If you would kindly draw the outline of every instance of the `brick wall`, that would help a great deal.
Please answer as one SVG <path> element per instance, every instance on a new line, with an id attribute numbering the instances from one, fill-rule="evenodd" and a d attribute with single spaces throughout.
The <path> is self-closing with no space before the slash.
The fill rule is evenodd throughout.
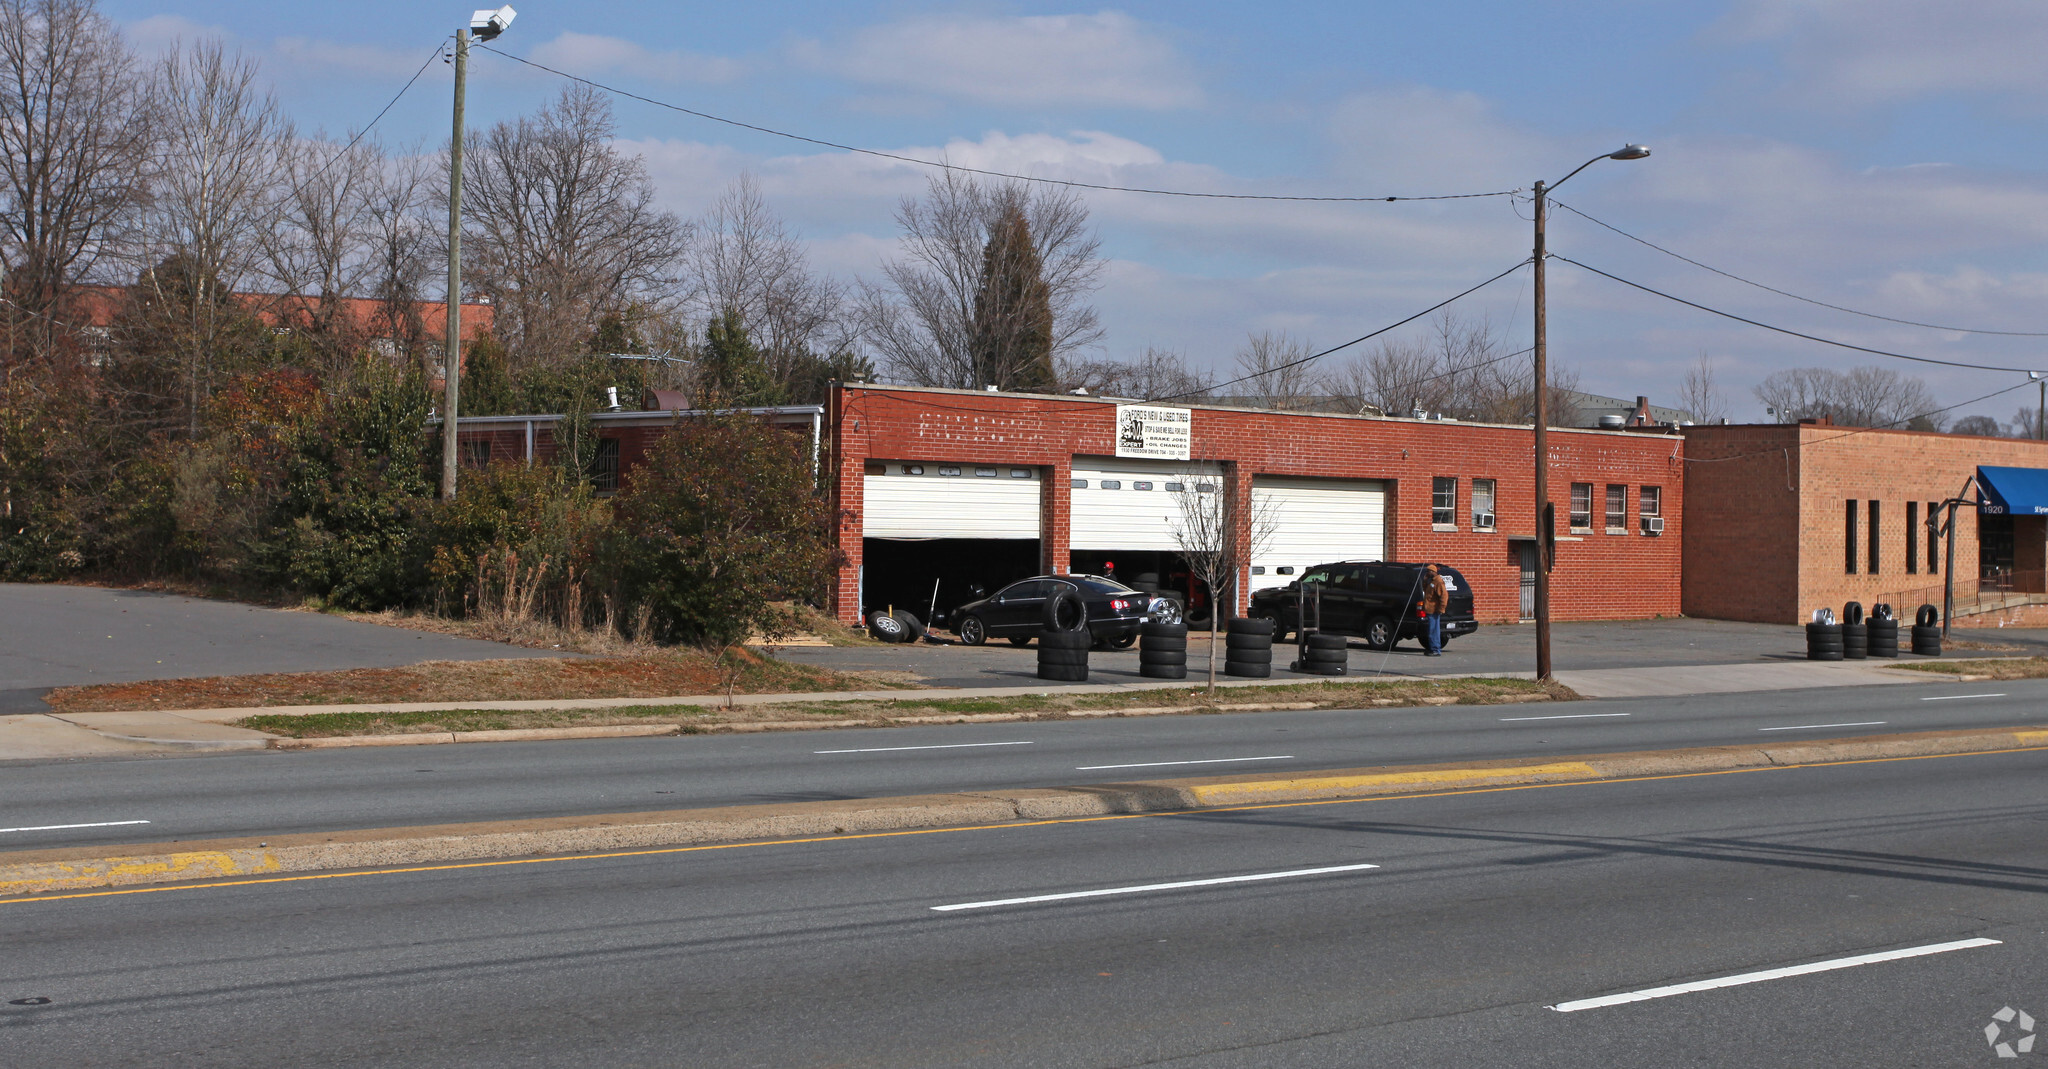
<path id="1" fill-rule="evenodd" d="M 1386 480 L 1388 555 L 1405 560 L 1438 560 L 1458 568 L 1474 586 L 1476 614 L 1485 622 L 1513 621 L 1519 614 L 1519 563 L 1511 536 L 1534 534 L 1532 435 L 1528 428 L 1196 407 L 1192 427 L 1192 457 L 1228 464 L 1239 496 L 1258 474 Z M 1114 456 L 1115 403 L 1097 399 L 846 385 L 828 406 L 833 498 L 845 562 L 839 572 L 832 607 L 842 620 L 856 620 L 862 543 L 862 475 L 868 459 L 1038 466 L 1043 472 L 1041 545 L 1048 572 L 1065 571 L 1068 560 L 1070 477 L 1073 456 Z M 1607 483 L 1628 486 L 1626 533 L 1609 535 L 1597 514 L 1593 533 L 1562 539 L 1552 580 L 1553 616 L 1558 619 L 1646 618 L 1680 612 L 1680 549 L 1686 533 L 1681 439 L 1671 435 L 1559 429 L 1550 435 L 1552 499 L 1559 509 L 1561 536 L 1572 482 L 1593 483 L 1596 514 Z M 1451 475 L 1459 479 L 1458 530 L 1437 532 L 1430 523 L 1431 478 Z M 1469 527 L 1472 479 L 1497 479 L 1496 530 L 1478 533 Z M 1665 534 L 1646 538 L 1636 520 L 1641 486 L 1661 487 Z"/>
<path id="2" fill-rule="evenodd" d="M 1821 606 L 1841 610 L 1846 601 L 1889 602 L 1906 615 L 1921 603 L 1941 604 L 1946 570 L 1953 563 L 1958 600 L 1975 597 L 1978 572 L 1976 512 L 1968 505 L 1956 511 L 1953 562 L 1942 545 L 1942 572 L 1929 571 L 1924 527 L 1917 535 L 1908 572 L 1907 503 L 1916 501 L 1923 525 L 1928 503 L 1957 496 L 1979 465 L 2048 468 L 2048 442 L 1811 425 L 1697 426 L 1685 430 L 1687 529 L 1684 552 L 1684 609 L 1687 615 L 1781 623 L 1800 623 Z M 1849 572 L 1847 501 L 1857 501 L 1855 573 Z M 1869 503 L 1879 501 L 1877 566 L 1871 569 Z M 2019 560 L 2042 559 L 2042 547 L 2027 545 L 2018 549 Z"/>

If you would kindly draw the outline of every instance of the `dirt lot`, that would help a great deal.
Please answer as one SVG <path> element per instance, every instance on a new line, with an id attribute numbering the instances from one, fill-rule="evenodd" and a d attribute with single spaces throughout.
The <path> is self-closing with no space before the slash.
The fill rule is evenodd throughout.
<path id="1" fill-rule="evenodd" d="M 566 659 L 544 658 L 424 663 L 402 667 L 141 681 L 56 688 L 43 699 L 54 711 L 71 712 L 376 703 L 687 696 L 727 693 L 807 692 L 908 688 L 902 677 L 878 673 L 851 673 L 775 660 L 747 651 L 735 651 L 724 659 L 694 650 L 640 656 Z"/>

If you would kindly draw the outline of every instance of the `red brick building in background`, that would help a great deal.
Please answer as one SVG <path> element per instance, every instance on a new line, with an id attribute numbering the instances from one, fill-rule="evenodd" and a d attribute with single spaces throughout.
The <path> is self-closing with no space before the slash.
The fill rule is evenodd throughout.
<path id="1" fill-rule="evenodd" d="M 1794 424 L 1684 427 L 1687 521 L 1683 538 L 1683 611 L 1688 616 L 1798 624 L 1824 606 L 1840 613 L 1847 602 L 1890 603 L 1904 617 L 1922 604 L 1941 606 L 1949 571 L 1953 568 L 1956 626 L 2048 625 L 2048 517 L 1977 511 L 1979 468 L 2048 469 L 2048 442 L 1802 423 Z M 1955 499 L 1971 501 L 1954 509 L 1953 559 L 1947 538 L 1936 540 L 1926 524 L 1929 514 L 1950 512 L 1941 503 Z"/>
<path id="2" fill-rule="evenodd" d="M 1208 471 L 1244 517 L 1256 493 L 1281 503 L 1275 540 L 1288 546 L 1248 565 L 1240 589 L 1282 584 L 1310 565 L 1344 559 L 1438 561 L 1459 568 L 1473 588 L 1476 615 L 1485 623 L 1523 619 L 1535 563 L 1532 436 L 1528 427 L 1185 405 L 1186 461 L 1118 457 L 1122 403 L 1117 400 L 853 384 L 835 390 L 825 414 L 830 485 L 844 557 L 829 608 L 852 624 L 863 607 L 889 603 L 925 614 L 934 601 L 942 610 L 970 599 L 961 580 L 979 574 L 987 587 L 1032 574 L 1098 570 L 1114 561 L 1119 577 L 1172 569 L 1172 553 L 1159 542 L 1159 516 L 1172 508 L 1166 489 Z M 1684 505 L 1683 441 L 1677 434 L 1559 429 L 1550 435 L 1552 488 L 1560 525 L 1551 603 L 1557 620 L 1644 618 L 1679 614 Z"/>

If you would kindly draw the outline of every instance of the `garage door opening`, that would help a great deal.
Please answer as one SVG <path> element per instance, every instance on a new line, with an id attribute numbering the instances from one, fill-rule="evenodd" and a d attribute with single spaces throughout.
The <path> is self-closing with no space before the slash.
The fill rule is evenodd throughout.
<path id="1" fill-rule="evenodd" d="M 874 610 L 892 608 L 910 611 L 928 625 L 948 626 L 952 609 L 990 593 L 1011 582 L 1040 574 L 1040 542 L 1035 539 L 982 539 L 950 538 L 919 540 L 868 538 L 863 540 L 862 594 L 863 617 Z"/>

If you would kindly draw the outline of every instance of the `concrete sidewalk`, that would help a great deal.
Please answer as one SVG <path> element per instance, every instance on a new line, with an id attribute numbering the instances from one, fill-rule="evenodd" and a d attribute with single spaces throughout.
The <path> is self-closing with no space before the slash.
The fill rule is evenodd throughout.
<path id="1" fill-rule="evenodd" d="M 277 737 L 231 725 L 251 715 L 435 712 L 461 709 L 510 710 L 610 709 L 635 706 L 717 707 L 728 704 L 725 695 L 411 703 L 379 703 L 0 716 L 0 761 L 209 750 L 262 749 Z M 1778 663 L 1583 670 L 1557 673 L 1558 681 L 1586 698 L 1626 699 L 1835 687 L 1935 683 L 1954 680 L 1873 662 L 1860 663 L 1787 661 Z M 1106 694 L 1188 689 L 1196 680 L 1067 685 L 1047 684 L 1019 686 L 736 695 L 728 700 L 737 706 L 802 703 L 970 700 L 1050 694 Z M 1284 678 L 1218 680 L 1219 688 L 1261 688 L 1323 681 L 1325 677 L 1289 675 Z M 1349 679 L 1413 680 L 1421 677 L 1392 673 L 1374 677 L 1360 672 Z M 1531 678 L 1529 672 L 1476 672 L 1465 676 Z"/>

